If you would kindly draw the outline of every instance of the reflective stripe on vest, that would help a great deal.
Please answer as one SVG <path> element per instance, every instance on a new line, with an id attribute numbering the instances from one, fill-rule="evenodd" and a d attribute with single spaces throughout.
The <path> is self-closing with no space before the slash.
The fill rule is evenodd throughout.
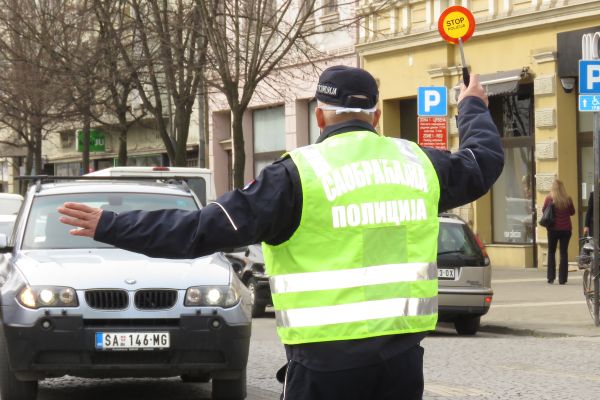
<path id="1" fill-rule="evenodd" d="M 301 223 L 289 240 L 277 246 L 263 245 L 266 268 L 269 276 L 279 335 L 283 343 L 290 344 L 355 339 L 386 335 L 434 330 L 437 319 L 437 277 L 435 264 L 437 253 L 439 183 L 431 162 L 421 149 L 412 142 L 382 137 L 371 132 L 351 132 L 333 136 L 319 144 L 293 150 L 290 154 L 299 171 L 303 196 Z"/>

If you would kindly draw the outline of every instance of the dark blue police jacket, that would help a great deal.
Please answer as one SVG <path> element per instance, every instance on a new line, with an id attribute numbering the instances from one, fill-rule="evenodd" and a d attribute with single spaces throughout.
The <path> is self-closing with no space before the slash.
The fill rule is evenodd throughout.
<path id="1" fill-rule="evenodd" d="M 257 180 L 245 188 L 227 193 L 200 211 L 164 210 L 150 212 L 134 211 L 117 214 L 107 211 L 103 211 L 94 239 L 128 250 L 162 258 L 195 258 L 220 250 L 262 242 L 277 245 L 288 240 L 299 225 L 302 207 L 302 194 L 298 170 L 290 157 L 283 158 L 263 169 Z M 467 97 L 460 102 L 457 121 L 459 133 L 459 150 L 453 153 L 430 148 L 423 148 L 436 170 L 440 185 L 439 212 L 445 211 L 473 201 L 485 194 L 500 175 L 505 160 L 498 131 L 483 101 L 476 97 Z M 286 346 L 287 357 L 314 370 L 329 371 L 371 365 L 392 357 L 418 344 L 424 337 L 425 333 L 417 333 L 356 340 Z M 360 130 L 376 131 L 370 125 L 358 119 L 327 127 L 319 137 L 318 142 L 336 134 Z"/>

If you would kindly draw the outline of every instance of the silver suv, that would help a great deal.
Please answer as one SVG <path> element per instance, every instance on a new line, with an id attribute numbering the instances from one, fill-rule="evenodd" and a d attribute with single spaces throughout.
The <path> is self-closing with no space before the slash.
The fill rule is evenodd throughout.
<path id="1" fill-rule="evenodd" d="M 172 209 L 199 210 L 199 202 L 187 186 L 175 183 L 141 182 L 114 180 L 79 180 L 63 183 L 37 183 L 28 191 L 10 240 L 0 233 L 0 252 L 6 253 L 0 263 L 1 322 L 0 327 L 0 398 L 5 399 L 35 399 L 39 380 L 66 375 L 93 377 L 181 376 L 183 381 L 212 381 L 213 399 L 243 399 L 246 395 L 246 373 L 251 327 L 250 294 L 233 271 L 228 260 L 220 253 L 192 260 L 153 259 L 68 233 L 70 227 L 60 223 L 57 208 L 67 201 L 79 202 L 111 211 Z"/>
<path id="2" fill-rule="evenodd" d="M 491 286 L 491 269 L 490 262 L 483 244 L 464 221 L 454 214 L 443 213 L 439 217 L 438 255 L 437 259 L 439 288 L 439 322 L 453 322 L 458 333 L 464 335 L 473 335 L 479 330 L 481 316 L 487 313 L 491 304 L 493 293 Z"/>

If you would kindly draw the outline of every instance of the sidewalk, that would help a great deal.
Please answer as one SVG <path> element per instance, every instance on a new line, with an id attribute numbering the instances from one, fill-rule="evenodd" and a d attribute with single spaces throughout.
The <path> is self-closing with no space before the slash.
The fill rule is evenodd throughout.
<path id="1" fill-rule="evenodd" d="M 570 271 L 567 285 L 558 285 L 557 281 L 552 285 L 548 284 L 546 278 L 546 270 L 530 269 L 512 269 L 493 267 L 492 272 L 492 287 L 494 291 L 494 295 L 490 311 L 482 317 L 481 326 L 481 331 L 504 333 L 523 334 L 542 336 L 577 336 L 600 337 L 600 327 L 595 327 L 582 293 L 582 271 Z"/>

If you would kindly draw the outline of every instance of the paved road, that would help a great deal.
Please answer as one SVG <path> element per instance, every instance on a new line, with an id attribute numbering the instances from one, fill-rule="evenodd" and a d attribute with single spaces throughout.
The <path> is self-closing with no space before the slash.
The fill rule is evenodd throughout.
<path id="1" fill-rule="evenodd" d="M 483 332 L 475 337 L 459 337 L 452 329 L 443 328 L 423 341 L 425 349 L 425 373 L 426 387 L 424 399 L 428 400 L 493 399 L 514 400 L 594 399 L 600 392 L 600 376 L 592 368 L 600 363 L 600 337 L 538 337 L 503 335 Z M 90 380 L 71 378 L 62 378 L 44 382 L 41 387 L 39 400 L 94 400 L 99 399 L 122 400 L 140 399 L 149 400 L 167 399 L 176 400 L 192 399 L 199 400 L 210 399 L 210 384 L 182 384 L 178 379 L 114 380 Z M 284 352 L 275 335 L 274 321 L 271 317 L 255 319 L 248 372 L 249 400 L 276 400 L 281 386 L 274 378 L 274 371 L 285 362 Z"/>

